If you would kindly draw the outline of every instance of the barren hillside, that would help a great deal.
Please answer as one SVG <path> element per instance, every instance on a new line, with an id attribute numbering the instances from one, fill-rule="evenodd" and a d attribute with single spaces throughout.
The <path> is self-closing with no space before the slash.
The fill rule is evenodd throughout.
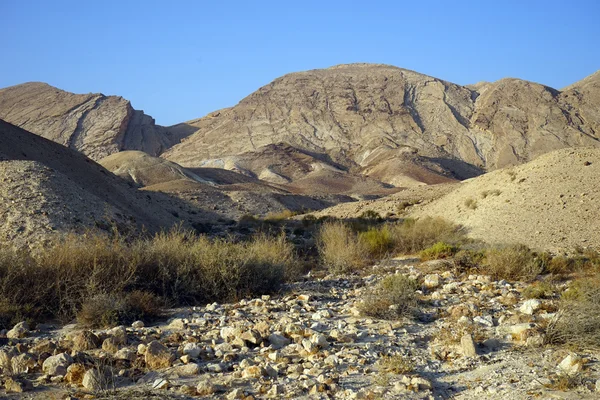
<path id="1" fill-rule="evenodd" d="M 373 175 L 383 182 L 403 185 L 407 182 L 402 176 L 416 161 L 402 157 L 408 152 L 416 152 L 431 163 L 437 163 L 456 178 L 470 178 L 485 170 L 523 163 L 549 151 L 565 147 L 598 146 L 598 87 L 596 74 L 562 92 L 536 83 L 515 79 L 508 79 L 465 87 L 411 71 L 385 65 L 352 64 L 286 75 L 259 89 L 234 107 L 209 114 L 205 117 L 172 127 L 172 131 L 190 136 L 164 153 L 163 157 L 187 167 L 200 166 L 209 160 L 223 164 L 242 153 L 261 152 L 264 147 L 276 143 L 284 143 L 294 148 L 325 155 L 333 162 L 353 172 Z M 265 165 L 251 170 L 258 175 L 264 171 Z M 427 184 L 431 177 L 421 177 Z"/>

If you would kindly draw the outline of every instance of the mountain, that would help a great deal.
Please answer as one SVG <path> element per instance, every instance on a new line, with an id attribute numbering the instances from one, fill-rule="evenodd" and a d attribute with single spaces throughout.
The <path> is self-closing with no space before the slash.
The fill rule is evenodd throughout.
<path id="1" fill-rule="evenodd" d="M 44 83 L 32 82 L 6 88 L 0 90 L 0 118 L 22 128 L 68 147 L 79 151 L 92 159 L 97 160 L 122 150 L 140 150 L 152 155 L 157 155 L 179 141 L 180 137 L 155 124 L 154 119 L 140 111 L 133 109 L 129 101 L 119 97 L 100 94 L 74 94 L 60 90 Z"/>
<path id="2" fill-rule="evenodd" d="M 482 172 L 526 162 L 546 152 L 565 147 L 598 146 L 599 98 L 598 79 L 593 76 L 562 92 L 540 84 L 516 79 L 504 79 L 497 82 L 462 86 L 411 71 L 386 65 L 350 64 L 286 75 L 261 88 L 244 99 L 234 107 L 214 112 L 202 118 L 171 127 L 172 132 L 189 136 L 163 153 L 162 157 L 188 167 L 202 166 L 210 159 L 213 165 L 220 163 L 227 168 L 226 161 L 243 154 L 256 153 L 255 158 L 261 159 L 265 146 L 282 143 L 305 152 L 317 153 L 327 164 L 340 166 L 353 174 L 374 175 L 383 183 L 404 185 L 404 170 L 425 169 L 438 175 L 462 179 L 475 176 Z M 406 157 L 406 153 L 419 155 L 420 163 Z M 250 171 L 257 175 L 263 174 L 264 166 Z M 290 175 L 279 174 L 285 179 L 294 179 Z"/>
<path id="3" fill-rule="evenodd" d="M 347 195 L 356 197 L 385 195 L 406 187 L 455 182 L 503 167 L 522 164 L 555 149 L 600 146 L 600 71 L 561 90 L 514 78 L 463 86 L 408 70 L 381 64 L 349 64 L 323 69 L 288 74 L 259 89 L 232 107 L 213 112 L 204 117 L 169 127 L 161 127 L 123 98 L 98 94 L 76 95 L 39 83 L 29 83 L 0 90 L 0 118 L 81 152 L 96 160 L 124 150 L 138 150 L 177 164 L 188 170 L 206 168 L 223 169 L 299 194 Z M 171 182 L 172 168 L 163 168 L 164 178 L 153 176 L 162 183 Z"/>

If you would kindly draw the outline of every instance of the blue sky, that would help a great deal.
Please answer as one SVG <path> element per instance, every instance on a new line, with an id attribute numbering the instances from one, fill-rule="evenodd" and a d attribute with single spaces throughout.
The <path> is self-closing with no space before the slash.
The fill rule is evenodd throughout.
<path id="1" fill-rule="evenodd" d="M 68 1 L 0 0 L 0 88 L 30 81 L 42 81 L 75 93 L 99 92 L 119 95 L 131 100 L 133 106 L 153 116 L 159 124 L 168 125 L 200 117 L 216 109 L 231 106 L 261 86 L 286 73 L 352 62 L 386 63 L 410 69 L 460 84 L 497 80 L 504 77 L 517 77 L 561 88 L 600 69 L 600 2 L 595 0 L 445 1 L 418 0 L 414 1 L 245 1 Z"/>

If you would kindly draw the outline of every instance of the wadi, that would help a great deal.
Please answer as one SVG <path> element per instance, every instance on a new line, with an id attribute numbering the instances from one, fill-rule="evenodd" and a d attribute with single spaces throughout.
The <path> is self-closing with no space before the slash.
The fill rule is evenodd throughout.
<path id="1" fill-rule="evenodd" d="M 560 89 L 516 78 L 462 85 L 391 65 L 359 63 L 285 74 L 231 106 L 172 126 L 162 126 L 122 97 L 100 93 L 74 94 L 41 82 L 29 82 L 0 89 L 0 390 L 2 398 L 61 399 L 147 398 L 300 399 L 596 399 L 600 392 L 600 219 L 600 71 Z"/>

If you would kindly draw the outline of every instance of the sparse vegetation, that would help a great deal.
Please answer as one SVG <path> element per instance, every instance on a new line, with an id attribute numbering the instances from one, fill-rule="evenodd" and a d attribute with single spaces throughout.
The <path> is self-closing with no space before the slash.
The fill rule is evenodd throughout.
<path id="1" fill-rule="evenodd" d="M 444 242 L 438 242 L 433 245 L 421 251 L 419 255 L 422 261 L 438 259 L 442 259 L 451 257 L 458 251 L 458 247 L 448 244 Z"/>
<path id="2" fill-rule="evenodd" d="M 546 282 L 538 281 L 527 287 L 522 293 L 523 297 L 530 299 L 544 299 L 549 298 L 553 296 L 555 290 L 554 286 Z"/>
<path id="3" fill-rule="evenodd" d="M 268 222 L 275 223 L 287 220 L 299 214 L 298 212 L 287 209 L 279 212 L 272 212 L 266 215 L 264 219 L 265 222 Z"/>
<path id="4" fill-rule="evenodd" d="M 342 273 L 353 272 L 365 266 L 368 260 L 368 253 L 366 245 L 348 225 L 342 222 L 337 221 L 323 224 L 320 230 L 318 244 L 322 262 L 333 272 Z"/>
<path id="5" fill-rule="evenodd" d="M 554 344 L 567 344 L 573 346 L 600 347 L 600 277 L 596 276 L 592 278 L 585 278 L 574 281 L 568 291 L 563 294 L 559 308 L 558 317 L 548 325 L 546 333 L 546 338 L 549 343 Z"/>
<path id="6" fill-rule="evenodd" d="M 454 256 L 453 261 L 455 269 L 459 272 L 469 272 L 478 269 L 485 257 L 485 252 L 473 250 L 464 249 L 457 252 Z"/>
<path id="7" fill-rule="evenodd" d="M 523 245 L 510 245 L 508 246 L 490 249 L 486 253 L 485 259 L 481 265 L 481 271 L 496 280 L 504 279 L 509 280 L 530 280 L 534 278 L 542 272 L 542 267 L 532 251 L 527 247 Z"/>
<path id="8" fill-rule="evenodd" d="M 390 227 L 394 244 L 394 249 L 397 253 L 406 254 L 413 254 L 433 245 L 438 242 L 443 242 L 451 244 L 457 244 L 464 240 L 464 234 L 459 227 L 441 218 L 426 217 L 418 220 L 412 219 L 406 219 L 401 223 L 395 224 Z"/>
<path id="9" fill-rule="evenodd" d="M 368 231 L 359 233 L 359 240 L 363 242 L 369 255 L 373 257 L 382 257 L 393 248 L 394 243 L 391 232 L 388 226 L 384 226 L 380 228 L 370 228 Z"/>
<path id="10" fill-rule="evenodd" d="M 466 200 L 465 198 L 464 204 L 467 208 L 473 210 L 477 209 L 478 205 L 477 204 L 477 200 L 476 200 L 472 198 L 467 198 Z"/>
<path id="11" fill-rule="evenodd" d="M 400 354 L 395 354 L 393 355 L 383 356 L 379 361 L 380 369 L 385 372 L 396 374 L 409 374 L 413 372 L 415 368 L 414 364 L 411 360 L 404 356 Z"/>
<path id="12" fill-rule="evenodd" d="M 70 319 L 77 315 L 81 321 L 89 325 L 103 325 L 139 318 L 151 318 L 160 312 L 160 305 L 196 303 L 230 300 L 258 293 L 273 292 L 289 276 L 295 272 L 298 264 L 291 244 L 282 236 L 277 237 L 257 236 L 248 241 L 235 243 L 221 239 L 213 240 L 179 229 L 147 239 L 126 240 L 118 234 L 112 237 L 96 233 L 79 236 L 73 235 L 36 255 L 20 252 L 3 251 L 0 255 L 0 296 L 3 300 L 0 310 L 0 320 L 5 326 L 23 318 L 56 317 Z"/>
<path id="13" fill-rule="evenodd" d="M 367 293 L 361 305 L 361 312 L 365 315 L 377 318 L 387 319 L 391 319 L 410 316 L 414 314 L 417 304 L 417 297 L 416 292 L 418 285 L 416 281 L 402 274 L 396 274 L 385 278 L 373 289 Z"/>

